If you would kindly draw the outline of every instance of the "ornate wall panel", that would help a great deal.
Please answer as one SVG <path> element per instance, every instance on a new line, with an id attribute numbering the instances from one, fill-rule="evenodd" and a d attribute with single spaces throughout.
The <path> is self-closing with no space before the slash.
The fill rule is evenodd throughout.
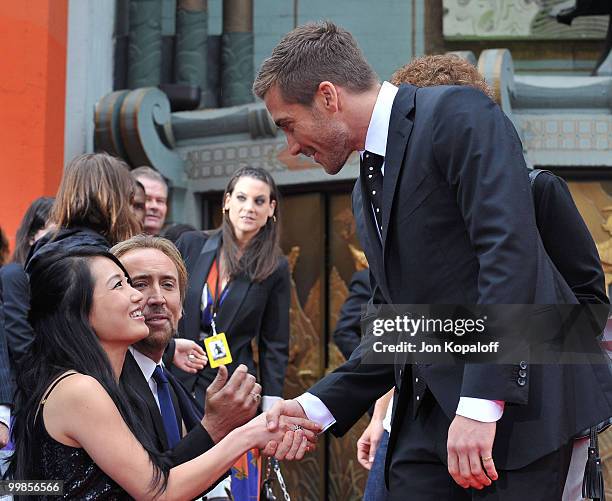
<path id="1" fill-rule="evenodd" d="M 604 16 L 589 16 L 577 19 L 569 26 L 559 24 L 553 16 L 563 3 L 567 5 L 566 0 L 443 0 L 443 36 L 449 40 L 490 39 L 519 39 L 523 38 L 544 39 L 596 39 L 605 38 L 608 19 Z"/>

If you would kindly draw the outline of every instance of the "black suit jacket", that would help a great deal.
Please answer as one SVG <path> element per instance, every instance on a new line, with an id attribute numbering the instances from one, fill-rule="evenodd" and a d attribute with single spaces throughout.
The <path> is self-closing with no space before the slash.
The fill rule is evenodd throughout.
<path id="1" fill-rule="evenodd" d="M 6 405 L 12 407 L 15 388 L 14 387 L 14 377 L 11 370 L 11 362 L 9 356 L 7 341 L 7 335 L 5 327 L 4 314 L 4 310 L 2 298 L 2 284 L 0 279 L 0 405 Z"/>
<path id="2" fill-rule="evenodd" d="M 120 380 L 121 384 L 132 390 L 129 394 L 140 398 L 132 398 L 134 408 L 144 427 L 154 440 L 157 447 L 161 452 L 167 451 L 172 466 L 184 463 L 202 454 L 214 446 L 214 442 L 201 424 L 202 410 L 194 400 L 175 378 L 167 371 L 169 382 L 172 388 L 171 395 L 177 415 L 179 428 L 181 430 L 183 421 L 188 432 L 174 448 L 170 451 L 161 415 L 152 392 L 141 370 L 132 354 L 128 350 L 125 360 Z"/>
<path id="3" fill-rule="evenodd" d="M 251 344 L 252 339 L 257 338 L 259 350 L 259 380 L 263 395 L 282 396 L 289 349 L 289 324 L 290 280 L 287 260 L 283 258 L 274 273 L 261 283 L 254 283 L 244 276 L 230 282 L 227 296 L 217 312 L 216 321 L 217 332 L 225 332 L 232 355 L 233 362 L 227 366 L 230 373 L 241 363 L 246 365 L 250 373 L 257 376 Z M 201 296 L 207 276 L 221 244 L 221 234 L 216 232 L 210 236 L 200 231 L 184 233 L 176 244 L 185 261 L 189 276 L 188 288 L 184 308 L 184 314 L 179 325 L 179 335 L 200 343 L 201 319 Z M 175 367 L 171 369 L 201 403 L 204 397 L 204 391 L 216 376 L 217 370 L 207 367 L 195 375 L 186 373 Z"/>
<path id="4" fill-rule="evenodd" d="M 5 318 L 4 323 L 9 351 L 13 365 L 13 369 L 17 370 L 21 359 L 28 350 L 34 338 L 34 332 L 28 320 L 30 305 L 30 291 L 29 280 L 22 266 L 18 263 L 9 263 L 0 269 L 0 288 L 2 292 L 2 298 Z"/>
<path id="5" fill-rule="evenodd" d="M 512 124 L 498 106 L 476 89 L 443 86 L 418 89 L 403 84 L 394 100 L 389 126 L 383 188 L 383 229 L 381 242 L 374 226 L 367 201 L 361 200 L 366 255 L 382 302 L 393 304 L 539 304 L 576 303 L 574 295 L 546 255 L 537 232 L 531 190 L 521 148 Z M 471 365 L 459 366 L 421 365 L 420 373 L 440 407 L 452 420 L 461 396 L 504 401 L 508 404 L 498 424 L 493 454 L 498 468 L 515 470 L 565 445 L 576 433 L 612 415 L 612 378 L 606 366 L 527 366 L 524 384 L 519 381 L 519 364 L 511 366 Z M 376 399 L 395 383 L 399 390 L 387 454 L 403 455 L 401 435 L 407 399 L 412 398 L 412 369 L 400 355 L 394 366 L 362 364 L 360 353 L 309 390 L 323 401 L 337 420 L 332 431 L 343 435 Z M 358 200 L 364 188 L 362 179 L 357 184 L 354 200 Z M 352 406 L 345 404 L 349 394 Z"/>
<path id="6" fill-rule="evenodd" d="M 533 181 L 533 192 L 537 225 L 545 250 L 565 280 L 580 303 L 610 303 L 605 291 L 605 277 L 595 243 L 575 204 L 564 180 L 547 171 L 542 171 Z"/>
<path id="7" fill-rule="evenodd" d="M 368 269 L 357 271 L 353 274 L 349 287 L 349 295 L 342 305 L 337 323 L 333 333 L 333 339 L 345 358 L 348 360 L 353 352 L 361 342 L 361 323 L 362 307 L 369 302 L 371 295 L 369 270 Z"/>

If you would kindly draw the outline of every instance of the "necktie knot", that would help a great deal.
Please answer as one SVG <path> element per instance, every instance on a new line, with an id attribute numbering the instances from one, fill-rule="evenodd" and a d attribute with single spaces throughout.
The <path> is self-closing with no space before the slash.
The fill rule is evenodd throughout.
<path id="1" fill-rule="evenodd" d="M 366 169 L 373 171 L 380 171 L 384 162 L 384 156 L 379 155 L 366 150 L 363 155 L 362 163 L 365 165 Z"/>
<path id="2" fill-rule="evenodd" d="M 157 365 L 154 371 L 152 376 L 156 383 L 161 384 L 167 385 L 168 383 L 168 379 L 163 369 L 160 365 Z"/>

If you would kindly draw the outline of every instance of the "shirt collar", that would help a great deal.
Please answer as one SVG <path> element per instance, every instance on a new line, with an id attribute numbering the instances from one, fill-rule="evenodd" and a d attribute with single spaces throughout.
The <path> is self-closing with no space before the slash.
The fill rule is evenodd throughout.
<path id="1" fill-rule="evenodd" d="M 157 365 L 155 362 L 134 348 L 131 345 L 128 349 L 132 354 L 135 360 L 139 366 L 147 382 L 148 383 L 152 377 L 154 371 Z"/>
<path id="2" fill-rule="evenodd" d="M 386 152 L 387 138 L 391 113 L 394 100 L 398 91 L 397 87 L 386 81 L 384 81 L 379 91 L 369 124 L 366 136 L 365 145 L 365 150 L 379 155 L 384 157 Z"/>

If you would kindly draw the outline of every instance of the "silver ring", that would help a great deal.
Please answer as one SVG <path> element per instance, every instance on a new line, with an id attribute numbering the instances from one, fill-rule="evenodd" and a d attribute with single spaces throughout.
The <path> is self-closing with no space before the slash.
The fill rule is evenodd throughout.
<path id="1" fill-rule="evenodd" d="M 188 357 L 189 360 L 191 360 L 195 359 L 195 356 L 193 354 L 189 354 Z"/>
<path id="2" fill-rule="evenodd" d="M 300 425 L 294 424 L 293 427 L 293 431 L 303 430 L 303 427 Z"/>
<path id="3" fill-rule="evenodd" d="M 254 399 L 257 403 L 258 402 L 261 400 L 261 395 L 259 394 L 254 393 L 250 393 L 250 394 Z"/>

